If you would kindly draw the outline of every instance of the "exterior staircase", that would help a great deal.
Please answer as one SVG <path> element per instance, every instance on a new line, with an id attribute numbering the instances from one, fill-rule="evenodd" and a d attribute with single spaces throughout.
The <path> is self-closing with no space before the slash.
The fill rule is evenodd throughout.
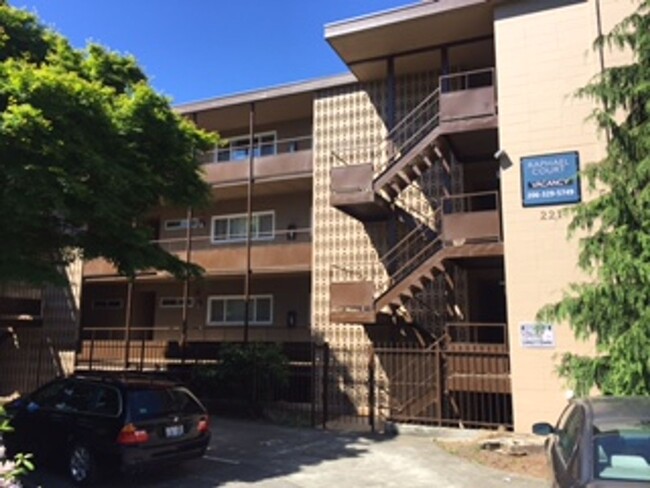
<path id="1" fill-rule="evenodd" d="M 347 164 L 355 159 L 352 155 L 334 154 L 343 164 L 332 169 L 330 204 L 346 214 L 363 222 L 382 220 L 404 211 L 396 201 L 401 193 L 435 164 L 443 164 L 448 173 L 451 150 L 448 138 L 457 133 L 496 127 L 496 102 L 494 96 L 494 77 L 492 69 L 441 77 L 438 87 L 398 123 L 370 155 L 374 162 L 361 164 Z M 347 269 L 340 280 L 333 278 L 330 290 L 331 303 L 330 318 L 333 322 L 376 323 L 378 314 L 387 312 L 393 314 L 434 280 L 437 273 L 444 272 L 445 260 L 472 257 L 490 257 L 503 255 L 497 193 L 492 191 L 492 205 L 471 203 L 487 195 L 481 194 L 452 196 L 440 203 L 432 220 L 411 220 L 412 231 L 380 259 L 381 268 L 364 277 L 357 269 Z M 378 281 L 385 282 L 380 288 L 375 287 Z"/>
<path id="2" fill-rule="evenodd" d="M 439 88 L 427 97 L 396 126 L 372 152 L 372 156 L 378 162 L 355 165 L 346 165 L 332 169 L 331 175 L 332 187 L 331 204 L 348 215 L 363 221 L 383 220 L 390 215 L 396 197 L 427 170 L 433 166 L 442 155 L 439 146 Z M 337 155 L 337 159 L 346 162 L 346 155 Z"/>

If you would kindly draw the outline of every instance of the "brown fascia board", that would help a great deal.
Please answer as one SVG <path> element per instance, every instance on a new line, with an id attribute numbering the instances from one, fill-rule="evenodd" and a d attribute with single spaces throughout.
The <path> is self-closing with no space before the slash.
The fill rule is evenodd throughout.
<path id="1" fill-rule="evenodd" d="M 351 74 L 343 74 L 282 85 L 274 87 L 270 87 L 206 100 L 181 104 L 174 107 L 175 111 L 181 114 L 189 114 L 209 110 L 235 106 L 272 99 L 280 98 L 312 92 L 316 92 L 322 90 L 342 86 L 353 83 L 357 81 L 355 76 Z"/>
<path id="2" fill-rule="evenodd" d="M 429 0 L 410 5 L 350 19 L 335 22 L 325 25 L 325 38 L 331 45 L 331 40 L 337 37 L 353 34 L 376 28 L 403 22 L 442 13 L 475 5 L 490 3 L 496 3 L 500 0 Z"/>

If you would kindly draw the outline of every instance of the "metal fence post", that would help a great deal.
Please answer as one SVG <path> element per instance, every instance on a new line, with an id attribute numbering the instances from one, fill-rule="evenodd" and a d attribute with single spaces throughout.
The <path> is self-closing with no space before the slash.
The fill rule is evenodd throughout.
<path id="1" fill-rule="evenodd" d="M 375 356 L 373 347 L 369 345 L 368 352 L 368 373 L 369 377 L 368 386 L 369 390 L 368 394 L 369 412 L 369 421 L 371 430 L 373 433 L 376 431 L 375 418 L 375 405 L 376 401 L 375 396 Z"/>
<path id="2" fill-rule="evenodd" d="M 310 397 L 311 403 L 310 419 L 312 428 L 316 427 L 316 387 L 317 383 L 316 364 L 317 364 L 316 357 L 316 344 L 312 342 L 310 343 L 311 361 L 311 366 L 310 370 L 311 378 L 311 393 Z"/>
<path id="3" fill-rule="evenodd" d="M 323 358 L 322 381 L 322 400 L 323 410 L 322 425 L 323 429 L 327 429 L 328 411 L 328 396 L 329 370 L 330 354 L 329 347 L 328 343 L 323 343 Z"/>

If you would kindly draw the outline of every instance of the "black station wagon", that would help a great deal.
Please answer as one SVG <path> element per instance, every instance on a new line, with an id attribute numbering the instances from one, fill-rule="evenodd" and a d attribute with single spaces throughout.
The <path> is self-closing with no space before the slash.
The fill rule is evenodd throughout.
<path id="1" fill-rule="evenodd" d="M 101 468 L 117 469 L 129 473 L 160 464 L 165 465 L 203 456 L 210 441 L 209 421 L 206 409 L 190 391 L 179 383 L 158 377 L 128 374 L 86 374 L 52 381 L 29 395 L 18 399 L 5 406 L 14 431 L 4 434 L 4 443 L 9 457 L 19 452 L 34 453 L 38 467 L 43 462 L 64 462 L 70 477 L 76 484 L 87 485 L 93 482 Z"/>

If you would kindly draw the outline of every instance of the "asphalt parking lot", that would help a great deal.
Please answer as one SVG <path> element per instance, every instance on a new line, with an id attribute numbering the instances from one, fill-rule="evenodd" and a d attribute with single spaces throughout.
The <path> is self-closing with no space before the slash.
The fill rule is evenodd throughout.
<path id="1" fill-rule="evenodd" d="M 344 487 L 475 488 L 531 487 L 540 488 L 547 485 L 537 480 L 518 478 L 456 458 L 437 447 L 429 435 L 375 435 L 283 427 L 267 423 L 218 418 L 213 421 L 213 440 L 205 458 L 130 478 L 117 475 L 100 483 L 101 487 L 207 488 L 211 487 L 320 488 Z M 46 488 L 67 488 L 73 486 L 60 474 L 41 469 L 27 479 L 25 485 Z"/>

